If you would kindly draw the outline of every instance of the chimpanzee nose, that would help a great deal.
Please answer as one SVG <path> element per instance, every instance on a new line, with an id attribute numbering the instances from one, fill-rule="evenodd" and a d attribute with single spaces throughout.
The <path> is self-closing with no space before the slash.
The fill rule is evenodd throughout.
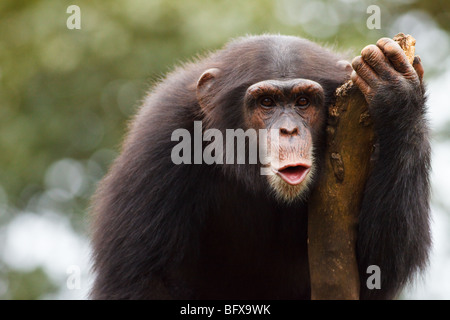
<path id="1" fill-rule="evenodd" d="M 296 135 L 299 133 L 299 129 L 295 122 L 290 119 L 287 117 L 286 116 L 283 122 L 280 127 L 280 134 L 282 135 L 289 136 Z"/>

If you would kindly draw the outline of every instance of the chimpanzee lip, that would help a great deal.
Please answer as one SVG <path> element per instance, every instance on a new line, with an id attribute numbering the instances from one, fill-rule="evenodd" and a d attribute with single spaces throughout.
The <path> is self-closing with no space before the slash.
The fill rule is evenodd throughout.
<path id="1" fill-rule="evenodd" d="M 310 170 L 310 165 L 303 163 L 297 163 L 293 164 L 286 165 L 276 170 L 275 169 L 276 174 L 281 178 L 287 183 L 291 185 L 297 185 L 303 182 L 307 175 Z"/>

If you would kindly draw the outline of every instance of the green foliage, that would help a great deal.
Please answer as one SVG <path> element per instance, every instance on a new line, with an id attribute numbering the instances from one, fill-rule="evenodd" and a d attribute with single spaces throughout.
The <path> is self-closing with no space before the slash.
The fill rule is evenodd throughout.
<path id="1" fill-rule="evenodd" d="M 3 298 L 8 299 L 33 300 L 42 298 L 43 293 L 48 294 L 55 293 L 59 287 L 51 281 L 48 276 L 42 268 L 36 268 L 32 270 L 23 272 L 21 271 L 11 270 L 7 271 L 5 277 L 1 277 L 7 282 L 3 284 L 8 286 L 8 290 L 5 294 Z"/>

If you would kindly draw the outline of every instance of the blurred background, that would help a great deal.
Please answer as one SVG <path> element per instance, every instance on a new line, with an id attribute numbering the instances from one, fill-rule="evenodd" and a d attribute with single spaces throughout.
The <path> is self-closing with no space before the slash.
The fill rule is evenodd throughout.
<path id="1" fill-rule="evenodd" d="M 384 36 L 392 37 L 399 32 L 409 33 L 417 39 L 416 52 L 423 60 L 429 96 L 429 118 L 433 133 L 432 213 L 434 246 L 429 270 L 401 294 L 402 299 L 450 299 L 450 75 L 450 1 L 410 0 L 389 1 L 263 0 L 231 1 L 152 0 L 102 1 L 0 0 L 0 299 L 86 299 L 91 284 L 88 231 L 88 214 L 89 198 L 117 152 L 129 120 L 150 86 L 176 65 L 208 51 L 220 48 L 231 38 L 248 34 L 277 33 L 301 36 L 349 53 L 354 57 L 365 46 Z M 65 11 L 73 3 L 81 8 L 81 29 L 67 29 L 66 22 L 71 14 Z M 368 29 L 367 21 L 373 12 L 367 13 L 369 5 L 377 5 L 381 11 L 380 29 Z"/>

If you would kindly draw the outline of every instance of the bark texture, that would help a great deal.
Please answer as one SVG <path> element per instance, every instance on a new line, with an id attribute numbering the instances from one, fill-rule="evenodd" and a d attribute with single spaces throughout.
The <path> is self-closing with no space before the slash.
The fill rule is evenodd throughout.
<path id="1" fill-rule="evenodd" d="M 311 284 L 311 298 L 315 300 L 324 299 L 359 299 L 360 281 L 355 249 L 357 240 L 358 220 L 365 185 L 371 170 L 371 157 L 374 150 L 374 144 L 375 138 L 367 103 L 362 93 L 350 80 L 336 90 L 336 103 L 329 108 L 327 127 L 327 146 L 324 172 L 309 202 L 308 225 L 308 249 Z M 400 33 L 393 39 L 400 44 L 412 64 L 414 57 L 415 39 L 408 35 Z"/>

